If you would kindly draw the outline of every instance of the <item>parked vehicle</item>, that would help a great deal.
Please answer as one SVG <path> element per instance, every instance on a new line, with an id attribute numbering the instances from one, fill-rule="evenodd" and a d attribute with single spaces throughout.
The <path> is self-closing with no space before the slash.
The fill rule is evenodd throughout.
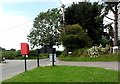
<path id="1" fill-rule="evenodd" d="M 0 61 L 2 63 L 6 63 L 5 57 L 2 57 L 2 59 Z"/>

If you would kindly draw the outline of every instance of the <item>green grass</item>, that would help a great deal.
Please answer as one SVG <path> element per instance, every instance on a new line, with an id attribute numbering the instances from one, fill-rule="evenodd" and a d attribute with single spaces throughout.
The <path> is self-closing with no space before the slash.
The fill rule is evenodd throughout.
<path id="1" fill-rule="evenodd" d="M 2 83 L 1 79 L 0 81 L 0 84 Z"/>
<path id="2" fill-rule="evenodd" d="M 107 70 L 102 68 L 89 67 L 85 67 L 71 66 L 56 66 L 54 67 L 49 66 L 45 67 L 41 67 L 25 72 L 11 78 L 7 80 L 3 81 L 3 83 L 1 84 L 6 84 L 6 82 L 118 82 L 118 71 L 111 70 Z"/>
<path id="3" fill-rule="evenodd" d="M 102 62 L 106 61 L 104 62 L 116 61 L 120 61 L 120 59 L 118 59 L 118 56 L 120 56 L 120 53 L 119 55 L 117 54 L 109 54 L 107 55 L 102 55 L 98 57 L 87 57 L 83 56 L 77 57 L 69 56 L 63 57 L 59 57 L 59 60 L 66 61 L 82 61 L 86 62 L 91 61 L 104 61 Z"/>

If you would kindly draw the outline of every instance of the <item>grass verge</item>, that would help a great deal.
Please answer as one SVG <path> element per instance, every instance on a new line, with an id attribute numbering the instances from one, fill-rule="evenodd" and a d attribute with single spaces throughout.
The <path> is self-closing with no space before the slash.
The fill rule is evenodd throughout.
<path id="1" fill-rule="evenodd" d="M 15 76 L 7 80 L 3 81 L 3 83 L 1 84 L 7 84 L 9 81 L 9 84 L 13 82 L 118 82 L 118 71 L 111 70 L 107 70 L 102 68 L 88 67 L 71 66 L 56 66 L 54 67 L 48 66 L 46 67 L 41 67 L 25 72 Z"/>
<path id="2" fill-rule="evenodd" d="M 105 54 L 107 55 L 102 55 L 98 57 L 90 57 L 86 56 L 88 57 L 83 56 L 77 57 L 69 56 L 65 56 L 67 57 L 63 56 L 59 57 L 59 60 L 66 61 L 82 61 L 86 62 L 91 61 L 100 61 L 105 62 L 103 61 L 108 62 L 114 61 L 112 62 L 116 61 L 120 61 L 120 59 L 117 57 L 120 56 L 120 54 Z"/>

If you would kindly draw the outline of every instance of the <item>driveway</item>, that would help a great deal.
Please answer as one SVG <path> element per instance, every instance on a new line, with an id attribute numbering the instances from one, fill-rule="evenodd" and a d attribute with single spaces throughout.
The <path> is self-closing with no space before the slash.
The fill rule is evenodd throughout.
<path id="1" fill-rule="evenodd" d="M 0 80 L 4 80 L 16 75 L 17 74 L 24 72 L 24 60 L 5 60 L 8 62 L 5 64 L 0 64 Z M 69 62 L 56 60 L 58 61 L 54 64 L 59 65 L 63 65 L 78 66 L 84 66 L 95 67 L 99 67 L 107 69 L 116 70 L 118 70 L 118 66 L 120 63 L 119 61 L 119 63 L 117 62 Z M 37 61 L 35 60 L 27 60 L 27 69 L 30 70 L 37 67 Z M 51 64 L 49 58 L 45 59 L 40 60 L 40 66 L 50 66 Z"/>
<path id="2" fill-rule="evenodd" d="M 95 67 L 99 67 L 107 69 L 116 70 L 120 70 L 118 66 L 120 65 L 120 61 L 119 63 L 117 62 L 69 62 L 63 61 L 59 61 L 55 64 L 60 65 L 64 65 L 77 66 L 82 66 Z"/>

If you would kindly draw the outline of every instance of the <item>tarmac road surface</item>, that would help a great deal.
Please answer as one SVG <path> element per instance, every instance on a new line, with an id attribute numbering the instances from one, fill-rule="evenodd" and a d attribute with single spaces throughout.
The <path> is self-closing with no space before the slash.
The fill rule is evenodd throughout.
<path id="1" fill-rule="evenodd" d="M 2 72 L 2 77 L 0 77 L 0 80 L 4 80 L 16 75 L 17 74 L 21 73 L 25 71 L 25 70 L 24 66 L 25 68 L 24 64 L 25 66 L 24 60 L 6 60 L 7 63 L 0 64 L 0 75 Z M 37 67 L 37 61 L 35 60 L 27 60 L 27 70 L 30 70 Z M 50 63 L 49 59 L 43 59 L 41 60 L 40 61 L 40 66 L 49 66 L 50 64 Z"/>

